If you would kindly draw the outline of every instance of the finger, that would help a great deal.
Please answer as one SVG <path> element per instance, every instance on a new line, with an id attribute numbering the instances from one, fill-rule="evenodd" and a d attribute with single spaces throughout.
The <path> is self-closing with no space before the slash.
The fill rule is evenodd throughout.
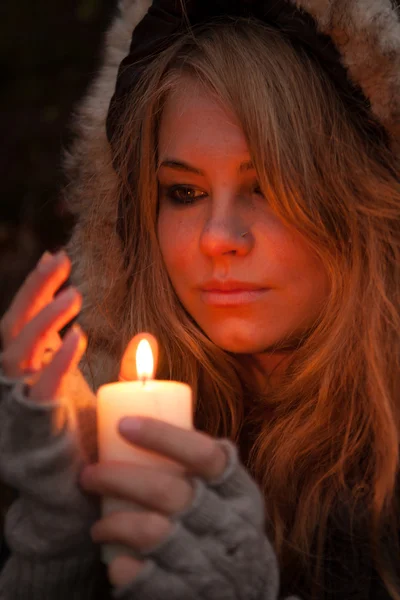
<path id="1" fill-rule="evenodd" d="M 91 529 L 91 535 L 94 542 L 101 543 L 121 544 L 138 551 L 147 551 L 165 541 L 172 531 L 173 525 L 166 517 L 154 512 L 135 512 L 116 512 L 111 514 L 96 522 Z"/>
<path id="2" fill-rule="evenodd" d="M 3 368 L 6 374 L 11 377 L 17 377 L 21 375 L 26 371 L 37 371 L 42 367 L 40 354 L 44 349 L 49 334 L 56 332 L 63 328 L 68 322 L 78 314 L 82 304 L 82 298 L 79 292 L 75 289 L 71 287 L 59 294 L 55 300 L 41 311 L 33 320 L 28 323 L 9 347 L 2 355 L 2 362 Z"/>
<path id="3" fill-rule="evenodd" d="M 31 387 L 29 395 L 33 400 L 40 402 L 46 402 L 59 399 L 62 395 L 62 388 L 65 376 L 74 368 L 77 366 L 86 348 L 87 342 L 86 337 L 78 325 L 74 325 L 65 336 L 62 346 L 55 355 L 53 359 L 42 371 L 35 384 Z"/>
<path id="4" fill-rule="evenodd" d="M 50 331 L 38 340 L 32 354 L 31 361 L 32 369 L 37 371 L 49 363 L 52 359 L 54 355 L 59 349 L 63 342 L 61 337 L 57 331 Z"/>
<path id="5" fill-rule="evenodd" d="M 96 523 L 92 530 L 93 541 L 122 545 L 132 549 L 154 562 L 160 570 L 156 577 L 171 571 L 173 576 L 180 578 L 185 575 L 184 579 L 191 589 L 198 588 L 198 584 L 202 582 L 204 591 L 204 578 L 209 579 L 210 589 L 212 584 L 226 585 L 227 581 L 224 576 L 219 574 L 211 562 L 208 554 L 204 552 L 202 542 L 178 523 L 172 524 L 156 513 L 114 513 L 114 523 L 110 517 L 105 521 Z M 218 552 L 225 549 L 217 542 L 213 540 Z M 160 597 L 146 594 L 145 597 L 151 598 Z M 203 598 L 209 598 L 206 592 Z M 138 597 L 142 597 L 142 594 L 138 593 Z"/>
<path id="6" fill-rule="evenodd" d="M 119 422 L 119 432 L 126 440 L 142 447 L 156 452 L 180 463 L 192 474 L 202 477 L 207 480 L 215 479 L 223 473 L 227 462 L 227 456 L 224 450 L 217 444 L 216 440 L 204 433 L 198 431 L 184 429 L 160 420 L 143 417 L 126 417 Z"/>
<path id="7" fill-rule="evenodd" d="M 138 379 L 136 353 L 140 342 L 144 339 L 149 343 L 152 352 L 153 360 L 153 377 L 157 371 L 158 359 L 158 344 L 156 338 L 152 335 L 146 332 L 145 333 L 141 333 L 134 336 L 129 343 L 124 353 L 122 358 L 119 376 L 119 381 L 130 381 Z"/>
<path id="8" fill-rule="evenodd" d="M 3 342 L 5 348 L 20 332 L 26 323 L 32 319 L 52 300 L 55 293 L 59 288 L 67 279 L 70 273 L 71 268 L 71 264 L 69 259 L 65 252 L 61 252 L 53 256 L 45 253 L 38 265 L 28 276 L 17 293 L 10 307 L 4 316 L 1 322 L 1 334 Z"/>
<path id="9" fill-rule="evenodd" d="M 144 566 L 144 562 L 127 556 L 118 556 L 108 565 L 108 577 L 112 585 L 116 587 L 122 587 L 130 584 L 143 570 Z"/>
<path id="10" fill-rule="evenodd" d="M 105 496 L 119 497 L 127 500 L 131 500 L 147 508 L 169 516 L 186 509 L 191 503 L 194 495 L 193 488 L 188 479 L 152 468 L 133 464 L 111 462 L 113 463 L 100 463 L 96 465 L 91 465 L 85 468 L 81 476 L 81 483 L 86 491 Z"/>

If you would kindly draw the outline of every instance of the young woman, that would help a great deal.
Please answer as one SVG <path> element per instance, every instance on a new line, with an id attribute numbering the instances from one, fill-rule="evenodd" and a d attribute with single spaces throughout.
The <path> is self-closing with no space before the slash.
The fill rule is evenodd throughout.
<path id="1" fill-rule="evenodd" d="M 45 257 L 23 285 L 0 326 L 3 338 L 0 455 L 0 478 L 21 492 L 6 517 L 6 533 L 12 554 L 0 578 L 0 599 L 122 598 L 127 600 L 225 598 L 264 600 L 281 597 L 400 599 L 398 538 L 400 263 L 399 101 L 400 26 L 395 4 L 384 0 L 369 2 L 328 3 L 234 3 L 227 17 L 222 6 L 187 3 L 185 19 L 173 3 L 155 2 L 142 21 L 147 6 L 126 2 L 110 34 L 105 67 L 81 111 L 81 136 L 68 160 L 71 183 L 65 192 L 80 218 L 69 247 L 75 287 L 53 298 L 69 275 L 71 263 L 65 254 Z M 181 466 L 176 472 L 155 472 L 131 464 L 95 463 L 93 392 L 104 382 L 130 377 L 131 338 L 141 330 L 155 334 L 161 347 L 157 377 L 189 382 L 195 395 L 195 430 L 188 432 L 155 420 L 123 419 L 119 430 L 125 439 L 173 459 Z M 145 513 L 117 513 L 100 519 L 93 497 L 115 495 L 142 504 Z M 96 549 L 102 543 L 122 543 L 138 554 L 115 558 L 107 568 L 113 591 L 107 589 Z M 126 53 L 126 35 L 137 23 L 128 57 L 122 62 L 113 99 L 116 67 Z M 78 314 L 83 331 L 73 327 L 62 341 L 57 333 Z M 187 33 L 180 27 L 183 20 L 194 27 Z"/>

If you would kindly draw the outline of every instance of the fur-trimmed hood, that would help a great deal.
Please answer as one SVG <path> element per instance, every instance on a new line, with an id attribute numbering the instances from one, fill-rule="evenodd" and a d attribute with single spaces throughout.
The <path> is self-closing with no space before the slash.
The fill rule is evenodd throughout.
<path id="1" fill-rule="evenodd" d="M 132 32 L 151 4 L 151 0 L 120 0 L 118 12 L 106 36 L 102 67 L 77 112 L 75 122 L 77 140 L 65 160 L 65 168 L 69 181 L 64 193 L 69 208 L 77 216 L 77 224 L 67 249 L 73 263 L 73 281 L 83 293 L 84 303 L 80 320 L 84 330 L 88 332 L 93 353 L 97 356 L 94 373 L 84 369 L 93 388 L 116 378 L 119 356 L 112 316 L 116 306 L 122 301 L 118 294 L 118 275 L 115 271 L 115 264 L 119 264 L 120 242 L 116 232 L 117 205 L 115 193 L 116 175 L 112 167 L 105 125 L 110 100 L 114 91 L 119 64 L 128 53 Z M 372 112 L 388 133 L 394 151 L 400 154 L 400 0 L 282 0 L 308 13 L 314 19 L 319 31 L 330 36 L 340 54 L 342 64 L 346 67 L 349 79 L 362 90 L 370 104 Z M 99 266 L 92 272 L 87 266 L 94 263 Z M 91 296 L 90 290 L 96 290 L 96 297 Z"/>

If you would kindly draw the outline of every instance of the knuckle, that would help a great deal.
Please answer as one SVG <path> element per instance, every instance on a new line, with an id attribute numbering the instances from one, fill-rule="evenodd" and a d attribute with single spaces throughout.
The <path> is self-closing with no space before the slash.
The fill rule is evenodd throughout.
<path id="1" fill-rule="evenodd" d="M 166 482 L 165 477 L 156 477 L 152 482 L 152 487 L 151 491 L 152 497 L 152 502 L 154 506 L 159 507 L 171 503 L 171 488 Z"/>
<path id="2" fill-rule="evenodd" d="M 221 457 L 221 451 L 215 441 L 211 440 L 206 444 L 204 445 L 199 458 L 199 466 L 203 469 L 207 471 L 214 471 L 217 464 L 219 464 Z"/>
<path id="3" fill-rule="evenodd" d="M 164 512 L 168 514 L 172 514 L 185 508 L 186 508 L 192 497 L 192 487 L 186 480 L 174 477 L 166 477 L 164 478 L 159 478 L 154 482 L 152 490 L 152 500 L 153 504 L 156 509 L 162 507 Z"/>
<path id="4" fill-rule="evenodd" d="M 148 512 L 144 518 L 139 519 L 140 527 L 141 546 L 150 547 L 162 541 L 168 534 L 170 530 L 170 524 L 167 518 L 155 512 Z"/>

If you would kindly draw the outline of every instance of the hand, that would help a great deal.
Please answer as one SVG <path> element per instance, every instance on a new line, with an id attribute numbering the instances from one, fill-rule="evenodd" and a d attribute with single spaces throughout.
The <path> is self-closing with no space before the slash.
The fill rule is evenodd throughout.
<path id="1" fill-rule="evenodd" d="M 78 325 L 74 325 L 62 341 L 59 332 L 72 319 L 78 314 L 82 304 L 81 294 L 72 286 L 62 292 L 54 298 L 55 293 L 68 278 L 71 270 L 71 263 L 65 251 L 53 256 L 46 252 L 35 268 L 22 285 L 0 323 L 0 335 L 3 351 L 0 357 L 2 369 L 5 376 L 11 379 L 22 378 L 31 385 L 28 396 L 33 400 L 44 402 L 54 401 L 61 396 L 72 397 L 72 403 L 77 409 L 95 405 L 95 397 L 77 366 L 86 348 L 87 339 Z M 119 375 L 119 380 L 130 380 L 137 379 L 136 368 L 136 348 L 141 336 L 137 335 L 129 343 L 122 358 Z M 156 363 L 159 349 L 151 342 L 151 336 L 147 336 L 150 340 Z"/>
<path id="2" fill-rule="evenodd" d="M 131 463 L 104 462 L 87 467 L 82 474 L 81 483 L 86 491 L 103 495 L 122 497 L 140 504 L 149 511 L 144 516 L 142 512 L 112 513 L 93 525 L 92 535 L 94 542 L 111 543 L 120 543 L 140 551 L 150 549 L 169 537 L 173 526 L 170 517 L 185 510 L 191 504 L 193 497 L 193 487 L 189 476 L 197 476 L 211 481 L 223 472 L 226 464 L 226 454 L 217 444 L 215 440 L 204 434 L 196 431 L 188 431 L 158 420 L 146 418 L 128 418 L 120 422 L 120 433 L 129 441 L 174 460 L 181 468 L 174 471 L 135 465 Z M 117 586 L 125 585 L 138 575 L 144 563 L 129 557 L 116 557 L 109 566 L 109 576 L 112 583 Z"/>
<path id="3" fill-rule="evenodd" d="M 72 286 L 62 292 L 54 298 L 55 293 L 68 278 L 71 268 L 71 263 L 64 251 L 54 256 L 46 252 L 37 266 L 26 279 L 0 323 L 0 333 L 3 349 L 1 357 L 1 364 L 4 374 L 11 379 L 24 377 L 31 385 L 29 397 L 39 402 L 48 402 L 60 397 L 66 376 L 76 367 L 86 347 L 86 338 L 78 326 L 74 324 L 62 341 L 58 332 L 69 323 L 79 312 L 82 302 L 81 294 Z"/>
<path id="4" fill-rule="evenodd" d="M 88 528 L 98 517 L 97 508 L 82 492 L 76 482 L 83 466 L 91 454 L 91 445 L 87 441 L 87 430 L 81 437 L 81 429 L 70 407 L 76 408 L 72 392 L 78 395 L 80 406 L 85 402 L 90 406 L 93 395 L 76 367 L 86 347 L 86 338 L 76 325 L 61 340 L 59 332 L 78 313 L 81 306 L 81 295 L 72 287 L 53 297 L 70 272 L 71 264 L 65 252 L 52 256 L 46 253 L 21 287 L 0 323 L 0 329 L 4 351 L 1 357 L 0 388 L 0 479 L 20 493 L 6 517 L 6 536 L 12 552 L 37 559 L 71 553 L 89 553 L 93 550 Z M 80 411 L 85 420 L 95 423 L 88 411 Z M 70 380 L 75 381 L 72 390 Z"/>
<path id="5" fill-rule="evenodd" d="M 94 542 L 125 545 L 137 551 L 143 560 L 122 556 L 115 558 L 108 566 L 110 581 L 117 587 L 141 585 L 147 576 L 149 566 L 148 557 L 160 563 L 160 572 L 150 578 L 161 585 L 166 569 L 174 571 L 174 560 L 188 563 L 187 569 L 196 571 L 195 577 L 206 577 L 221 585 L 233 585 L 232 581 L 246 568 L 251 579 L 251 569 L 243 556 L 246 547 L 252 548 L 248 553 L 249 565 L 254 559 L 254 552 L 260 552 L 260 544 L 265 551 L 265 538 L 263 530 L 263 501 L 257 486 L 244 469 L 227 451 L 226 440 L 216 440 L 201 432 L 183 429 L 155 419 L 127 417 L 120 422 L 120 433 L 128 441 L 171 459 L 177 464 L 177 469 L 150 468 L 122 462 L 106 462 L 86 467 L 81 476 L 81 484 L 87 492 L 126 499 L 142 506 L 146 512 L 115 512 L 101 519 L 91 528 Z M 215 563 L 228 561 L 236 575 L 226 581 L 220 573 L 213 573 Z M 164 555 L 175 542 L 180 551 L 175 556 L 172 550 L 169 557 Z M 140 598 L 140 593 L 136 587 L 132 592 L 132 596 Z M 264 569 L 266 559 L 264 555 L 261 559 Z M 182 557 L 182 539 L 185 550 Z M 204 549 L 201 544 L 210 544 Z M 179 563 L 175 569 L 179 571 Z"/>

